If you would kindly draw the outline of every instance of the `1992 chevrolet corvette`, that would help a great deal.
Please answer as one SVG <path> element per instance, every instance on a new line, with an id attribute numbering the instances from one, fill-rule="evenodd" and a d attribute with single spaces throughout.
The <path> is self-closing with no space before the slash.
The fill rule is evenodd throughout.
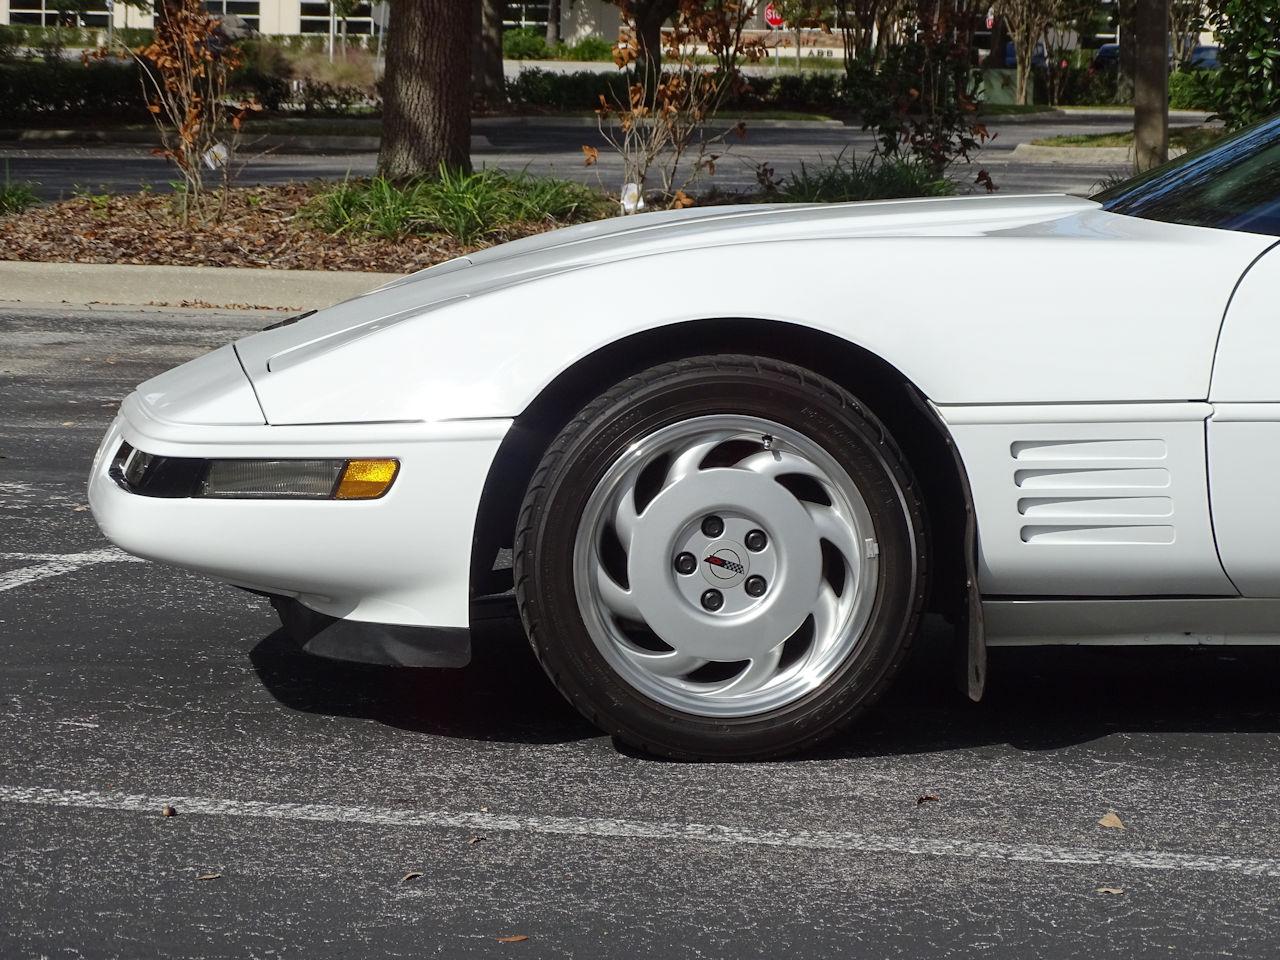
<path id="1" fill-rule="evenodd" d="M 470 657 L 469 616 L 477 599 L 512 589 L 530 642 L 558 689 L 599 727 L 645 750 L 676 757 L 743 758 L 779 755 L 808 746 L 853 720 L 892 680 L 927 609 L 955 621 L 972 697 L 981 693 L 987 643 L 1280 643 L 1280 117 L 1092 198 L 1034 196 L 676 210 L 572 227 L 454 260 L 236 342 L 149 381 L 125 400 L 92 467 L 91 507 L 106 536 L 125 549 L 267 594 L 313 652 L 408 665 L 463 666 Z"/>

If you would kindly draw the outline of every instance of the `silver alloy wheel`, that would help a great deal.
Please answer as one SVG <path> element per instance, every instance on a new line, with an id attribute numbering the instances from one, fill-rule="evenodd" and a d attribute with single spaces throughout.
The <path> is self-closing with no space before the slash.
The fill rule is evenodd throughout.
<path id="1" fill-rule="evenodd" d="M 746 717 L 783 707 L 820 687 L 855 651 L 872 614 L 879 577 L 878 549 L 870 513 L 855 483 L 835 459 L 801 433 L 761 417 L 716 415 L 694 418 L 662 428 L 633 444 L 606 472 L 588 500 L 574 541 L 573 576 L 579 609 L 592 641 L 616 672 L 639 693 L 667 707 L 704 717 Z"/>

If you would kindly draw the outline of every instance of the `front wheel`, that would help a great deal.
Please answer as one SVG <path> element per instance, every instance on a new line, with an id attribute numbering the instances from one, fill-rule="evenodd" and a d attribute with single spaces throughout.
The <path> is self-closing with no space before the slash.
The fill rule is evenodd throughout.
<path id="1" fill-rule="evenodd" d="M 711 356 L 664 364 L 627 379 L 591 402 L 553 441 L 532 480 L 520 513 L 515 554 L 517 597 L 530 642 L 555 684 L 587 717 L 614 736 L 647 751 L 678 758 L 741 759 L 775 756 L 807 747 L 842 727 L 878 696 L 901 663 L 918 622 L 926 589 L 927 553 L 923 514 L 909 470 L 885 428 L 848 391 L 795 365 L 755 357 Z"/>

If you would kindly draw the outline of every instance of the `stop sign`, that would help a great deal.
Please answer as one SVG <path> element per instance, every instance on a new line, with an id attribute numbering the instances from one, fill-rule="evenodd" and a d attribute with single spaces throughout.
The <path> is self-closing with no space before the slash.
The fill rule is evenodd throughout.
<path id="1" fill-rule="evenodd" d="M 763 16 L 766 23 L 770 28 L 779 28 L 783 26 L 785 21 L 773 2 L 769 2 L 764 6 Z"/>

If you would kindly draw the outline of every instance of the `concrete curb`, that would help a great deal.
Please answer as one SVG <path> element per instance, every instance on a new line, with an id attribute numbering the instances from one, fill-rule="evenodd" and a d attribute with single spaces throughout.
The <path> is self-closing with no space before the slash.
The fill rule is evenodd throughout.
<path id="1" fill-rule="evenodd" d="M 1016 144 L 1011 154 L 1011 159 L 1027 163 L 1103 165 L 1104 164 L 1131 164 L 1133 160 L 1133 147 L 1060 147 L 1036 145 L 1028 143 Z M 1182 148 L 1171 148 L 1169 152 L 1170 160 L 1187 152 Z"/>
<path id="2" fill-rule="evenodd" d="M 0 261 L 0 302 L 85 305 L 104 304 L 209 308 L 302 310 L 322 307 L 360 294 L 398 278 L 401 274 L 199 267 Z"/>
<path id="3" fill-rule="evenodd" d="M 1028 113 L 1006 114 L 983 114 L 980 109 L 976 119 L 989 127 L 1008 124 L 1021 124 L 1063 120 L 1067 115 L 1062 109 L 1049 109 Z"/>

